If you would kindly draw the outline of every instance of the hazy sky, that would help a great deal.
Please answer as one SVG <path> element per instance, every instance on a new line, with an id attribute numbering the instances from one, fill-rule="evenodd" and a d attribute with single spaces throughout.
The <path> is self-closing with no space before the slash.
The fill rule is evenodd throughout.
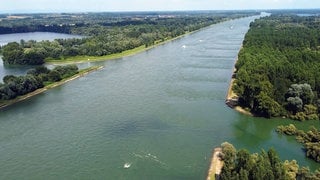
<path id="1" fill-rule="evenodd" d="M 37 12 L 77 12 L 100 11 L 152 11 L 161 10 L 159 11 L 168 10 L 224 10 L 247 9 L 283 9 L 320 8 L 320 0 L 0 0 L 0 12 L 30 12 L 34 11 Z"/>

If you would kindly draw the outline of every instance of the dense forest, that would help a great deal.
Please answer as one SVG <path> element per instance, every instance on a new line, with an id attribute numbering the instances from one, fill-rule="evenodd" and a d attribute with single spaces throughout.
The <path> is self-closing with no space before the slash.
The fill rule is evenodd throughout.
<path id="1" fill-rule="evenodd" d="M 101 56 L 119 53 L 131 49 L 142 46 L 148 47 L 152 45 L 210 25 L 216 23 L 230 19 L 258 14 L 255 12 L 207 12 L 199 12 L 143 13 L 139 14 L 133 13 L 124 13 L 120 14 L 114 13 L 95 13 L 73 14 L 52 14 L 24 15 L 5 17 L 0 20 L 0 33 L 33 32 L 38 31 L 66 33 L 84 35 L 83 39 L 59 39 L 52 41 L 43 41 L 39 42 L 22 40 L 18 43 L 10 43 L 2 48 L 3 59 L 5 64 L 43 64 L 45 59 L 63 59 L 76 56 Z"/>
<path id="2" fill-rule="evenodd" d="M 234 18 L 253 15 L 258 15 L 258 12 L 252 11 L 185 11 L 175 12 L 172 11 L 168 12 L 112 12 L 90 13 L 54 13 L 50 14 L 46 13 L 30 14 L 0 14 L 0 34 L 18 33 L 27 32 L 33 32 L 38 31 L 43 32 L 74 33 L 73 30 L 80 27 L 88 27 L 97 26 L 108 27 L 117 26 L 117 27 L 134 25 L 153 24 L 157 24 L 157 20 L 164 20 L 168 19 L 180 21 L 182 19 L 191 19 L 198 18 L 205 20 L 206 18 L 210 19 L 215 18 L 215 19 Z"/>
<path id="3" fill-rule="evenodd" d="M 303 144 L 305 152 L 306 152 L 306 156 L 316 161 L 316 162 L 320 162 L 320 131 L 315 128 L 316 127 L 311 127 L 309 131 L 305 132 L 302 130 L 297 129 L 293 124 L 291 124 L 287 126 L 278 126 L 276 131 L 281 134 L 283 134 L 291 136 L 295 136 L 297 141 Z"/>
<path id="4" fill-rule="evenodd" d="M 259 153 L 250 154 L 247 150 L 243 149 L 237 151 L 232 144 L 226 142 L 222 144 L 222 152 L 221 157 L 224 162 L 224 166 L 223 167 L 219 178 L 222 180 L 249 180 L 247 179 L 264 180 L 266 179 L 271 180 L 293 180 L 297 179 L 302 180 L 315 180 L 320 179 L 320 169 L 315 171 L 314 173 L 310 172 L 309 168 L 303 167 L 299 167 L 298 163 L 294 160 L 290 161 L 286 160 L 287 161 L 282 162 L 274 149 L 270 149 L 266 152 L 263 150 Z"/>
<path id="5" fill-rule="evenodd" d="M 239 53 L 236 65 L 235 82 L 233 89 L 239 97 L 238 102 L 241 106 L 247 108 L 256 115 L 267 117 L 284 116 L 299 120 L 319 119 L 320 102 L 319 98 L 320 92 L 320 30 L 320 16 L 308 16 L 286 15 L 277 14 L 262 18 L 250 24 L 250 28 L 244 39 L 243 46 Z"/>
<path id="6" fill-rule="evenodd" d="M 4 83 L 0 83 L 0 102 L 6 100 L 14 99 L 18 96 L 21 96 L 34 91 L 45 86 L 54 82 L 57 82 L 61 80 L 72 76 L 78 73 L 78 67 L 75 65 L 69 65 L 65 66 L 56 66 L 54 69 L 50 70 L 43 66 L 39 66 L 34 69 L 29 70 L 25 76 L 18 76 L 8 75 L 2 78 Z"/>

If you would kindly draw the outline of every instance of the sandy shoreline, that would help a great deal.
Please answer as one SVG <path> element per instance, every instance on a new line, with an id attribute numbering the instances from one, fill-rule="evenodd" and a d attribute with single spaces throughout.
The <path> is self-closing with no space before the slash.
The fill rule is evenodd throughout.
<path id="1" fill-rule="evenodd" d="M 95 67 L 92 67 L 87 69 L 82 72 L 80 72 L 77 74 L 66 79 L 54 83 L 44 87 L 36 90 L 27 94 L 20 96 L 16 97 L 16 98 L 11 100 L 7 100 L 3 102 L 0 102 L 0 109 L 7 107 L 14 104 L 30 98 L 37 95 L 42 93 L 48 90 L 59 86 L 76 79 L 80 77 L 84 76 L 90 73 L 91 72 L 99 70 L 103 68 L 103 66 L 99 66 Z"/>
<path id="2" fill-rule="evenodd" d="M 210 165 L 208 172 L 207 180 L 214 180 L 218 178 L 221 173 L 222 167 L 223 169 L 223 164 L 224 164 L 221 158 L 222 148 L 219 147 L 214 149 Z"/>
<path id="3" fill-rule="evenodd" d="M 245 109 L 238 105 L 238 100 L 239 96 L 233 91 L 233 88 L 235 81 L 234 75 L 236 71 L 235 64 L 237 63 L 238 59 L 239 58 L 237 58 L 234 64 L 234 67 L 232 77 L 230 81 L 230 82 L 227 93 L 225 103 L 231 108 L 241 113 L 246 115 L 253 116 L 253 114 Z M 243 46 L 241 46 L 240 51 L 242 47 Z"/>

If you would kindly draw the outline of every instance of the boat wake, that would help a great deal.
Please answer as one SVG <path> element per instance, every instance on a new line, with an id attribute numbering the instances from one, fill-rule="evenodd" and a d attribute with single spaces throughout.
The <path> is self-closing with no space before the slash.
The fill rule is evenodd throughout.
<path id="1" fill-rule="evenodd" d="M 160 160 L 159 159 L 157 156 L 150 153 L 142 154 L 132 153 L 133 155 L 134 156 L 140 159 L 152 161 L 164 166 L 166 165 L 165 163 Z"/>

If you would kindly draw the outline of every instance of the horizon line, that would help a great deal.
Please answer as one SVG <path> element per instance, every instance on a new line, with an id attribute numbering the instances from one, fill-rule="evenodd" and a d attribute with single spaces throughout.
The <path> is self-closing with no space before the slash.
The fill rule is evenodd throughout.
<path id="1" fill-rule="evenodd" d="M 206 12 L 215 11 L 264 11 L 283 10 L 320 10 L 320 8 L 273 8 L 267 9 L 269 8 L 261 9 L 251 9 L 247 8 L 249 9 L 218 9 L 204 10 L 206 9 L 200 10 L 113 10 L 105 11 L 95 10 L 89 11 L 91 10 L 85 11 L 87 10 L 81 11 L 68 11 L 50 10 L 46 11 L 42 10 L 12 10 L 2 11 L 0 14 L 39 14 L 44 13 L 42 14 L 47 14 L 60 13 L 58 14 L 67 13 L 71 13 L 69 14 L 76 13 L 119 13 L 148 12 L 195 12 L 208 11 Z"/>

